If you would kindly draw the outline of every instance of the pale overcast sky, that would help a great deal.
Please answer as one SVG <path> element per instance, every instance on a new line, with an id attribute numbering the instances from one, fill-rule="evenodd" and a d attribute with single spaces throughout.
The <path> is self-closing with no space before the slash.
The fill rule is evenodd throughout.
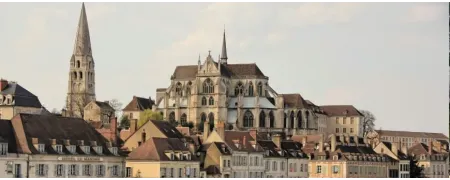
<path id="1" fill-rule="evenodd" d="M 93 53 L 96 64 L 96 92 L 98 100 L 117 99 L 126 105 L 134 95 L 154 98 L 156 88 L 169 87 L 170 77 L 177 65 L 196 64 L 200 53 L 203 61 L 209 49 L 215 59 L 220 53 L 224 23 L 226 27 L 229 63 L 256 63 L 269 79 L 271 86 L 279 93 L 299 93 L 305 98 L 319 105 L 351 104 L 360 109 L 371 110 L 377 117 L 376 127 L 386 129 L 440 132 L 448 135 L 448 25 L 448 3 L 86 3 Z M 72 53 L 75 34 L 82 3 L 0 3 L 0 77 L 17 82 L 39 97 L 41 102 L 50 110 L 54 108 L 60 109 L 64 106 L 68 84 L 69 61 Z"/>

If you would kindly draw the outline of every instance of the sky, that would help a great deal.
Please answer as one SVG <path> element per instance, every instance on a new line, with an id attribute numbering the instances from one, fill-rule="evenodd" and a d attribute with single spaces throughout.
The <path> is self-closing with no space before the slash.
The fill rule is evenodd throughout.
<path id="1" fill-rule="evenodd" d="M 225 26 L 227 37 L 228 63 L 256 63 L 269 79 L 269 84 L 279 93 L 299 93 L 305 98 L 318 105 L 353 105 L 357 108 L 371 111 L 376 117 L 376 129 L 438 132 L 448 135 L 448 62 L 448 3 L 86 3 L 94 60 L 96 64 L 96 98 L 101 101 L 117 99 L 125 106 L 135 96 L 155 98 L 157 88 L 167 88 L 170 84 L 170 77 L 177 65 L 196 65 L 199 53 L 203 62 L 210 49 L 213 58 L 218 57 L 221 49 L 223 31 Z M 0 77 L 17 82 L 37 96 L 47 109 L 63 109 L 68 87 L 69 61 L 72 54 L 75 35 L 82 3 L 0 3 Z"/>

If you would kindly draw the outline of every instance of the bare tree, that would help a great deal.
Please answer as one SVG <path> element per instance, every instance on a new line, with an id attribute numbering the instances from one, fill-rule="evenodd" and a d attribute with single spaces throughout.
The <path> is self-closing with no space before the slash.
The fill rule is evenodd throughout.
<path id="1" fill-rule="evenodd" d="M 61 114 L 61 112 L 55 108 L 53 108 L 51 112 L 51 113 L 56 114 Z"/>
<path id="2" fill-rule="evenodd" d="M 122 103 L 120 102 L 116 99 L 113 99 L 109 101 L 109 105 L 115 110 L 115 113 L 116 117 L 119 117 L 119 115 L 122 110 Z"/>
<path id="3" fill-rule="evenodd" d="M 364 117 L 362 118 L 363 134 L 364 138 L 367 134 L 367 133 L 373 131 L 375 126 L 374 122 L 376 121 L 376 117 L 369 111 L 365 110 L 360 110 Z"/>

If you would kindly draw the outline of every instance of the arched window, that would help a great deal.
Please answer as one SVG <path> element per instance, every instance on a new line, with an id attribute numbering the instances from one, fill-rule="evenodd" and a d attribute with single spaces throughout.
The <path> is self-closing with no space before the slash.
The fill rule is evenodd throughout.
<path id="1" fill-rule="evenodd" d="M 73 78 L 72 79 L 76 80 L 77 78 L 77 73 L 75 72 L 73 72 Z"/>
<path id="2" fill-rule="evenodd" d="M 294 125 L 294 113 L 295 112 L 291 111 L 290 116 L 290 128 L 295 128 Z"/>
<path id="3" fill-rule="evenodd" d="M 212 112 L 208 114 L 209 126 L 211 132 L 214 128 L 214 115 Z"/>
<path id="4" fill-rule="evenodd" d="M 192 83 L 193 82 L 189 81 L 186 88 L 186 93 L 187 95 L 191 95 L 191 87 Z"/>
<path id="5" fill-rule="evenodd" d="M 250 112 L 252 111 L 247 110 L 244 115 L 244 119 L 243 126 L 246 127 L 253 127 L 253 122 L 254 118 L 252 113 Z"/>
<path id="6" fill-rule="evenodd" d="M 235 89 L 235 95 L 237 96 L 243 94 L 243 85 L 240 81 L 236 86 Z"/>
<path id="7" fill-rule="evenodd" d="M 214 105 L 214 99 L 211 95 L 211 97 L 209 97 L 209 105 Z"/>
<path id="8" fill-rule="evenodd" d="M 249 85 L 248 92 L 248 96 L 254 96 L 254 88 L 252 82 L 250 82 Z"/>
<path id="9" fill-rule="evenodd" d="M 202 97 L 202 101 L 201 102 L 203 103 L 200 103 L 204 106 L 207 105 L 207 101 L 206 97 Z"/>
<path id="10" fill-rule="evenodd" d="M 79 77 L 81 81 L 83 79 L 83 75 L 82 72 L 79 72 Z"/>
<path id="11" fill-rule="evenodd" d="M 171 112 L 169 115 L 169 121 L 175 121 L 175 112 Z"/>
<path id="12" fill-rule="evenodd" d="M 297 119 L 298 123 L 297 127 L 300 128 L 304 128 L 302 115 L 302 111 L 299 111 L 297 114 Z"/>
<path id="13" fill-rule="evenodd" d="M 267 127 L 265 125 L 265 121 L 266 117 L 264 111 L 262 111 L 260 112 L 259 121 L 259 127 Z"/>
<path id="14" fill-rule="evenodd" d="M 262 82 L 259 82 L 258 85 L 257 90 L 258 88 L 258 95 L 261 96 L 263 95 L 263 89 Z"/>
<path id="15" fill-rule="evenodd" d="M 269 119 L 270 127 L 273 128 L 274 126 L 275 121 L 273 113 L 273 111 L 270 111 L 269 114 Z"/>
<path id="16" fill-rule="evenodd" d="M 214 93 L 214 86 L 212 81 L 209 78 L 207 79 L 203 82 L 203 93 L 208 93 L 206 94 L 213 93 Z"/>
<path id="17" fill-rule="evenodd" d="M 201 122 L 203 125 L 206 120 L 206 114 L 205 113 L 201 113 Z"/>
<path id="18" fill-rule="evenodd" d="M 283 126 L 284 128 L 288 128 L 287 123 L 288 122 L 287 119 L 287 115 L 288 114 L 284 113 L 284 122 Z"/>
<path id="19" fill-rule="evenodd" d="M 182 125 L 188 124 L 187 123 L 187 115 L 184 113 L 183 113 L 180 119 L 181 126 Z"/>
<path id="20" fill-rule="evenodd" d="M 92 63 L 90 61 L 88 64 L 89 69 L 90 68 L 92 68 Z"/>
<path id="21" fill-rule="evenodd" d="M 306 111 L 305 116 L 305 127 L 306 129 L 310 128 L 310 117 L 309 119 L 310 114 L 309 111 Z"/>
<path id="22" fill-rule="evenodd" d="M 182 96 L 182 85 L 179 81 L 176 86 L 176 93 L 180 96 Z"/>
<path id="23" fill-rule="evenodd" d="M 79 60 L 77 62 L 77 68 L 80 68 L 81 64 Z"/>

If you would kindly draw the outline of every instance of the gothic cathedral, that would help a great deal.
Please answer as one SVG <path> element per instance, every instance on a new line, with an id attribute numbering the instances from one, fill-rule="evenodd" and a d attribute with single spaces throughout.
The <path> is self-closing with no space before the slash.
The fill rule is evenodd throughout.
<path id="1" fill-rule="evenodd" d="M 70 68 L 68 85 L 68 89 L 65 112 L 66 116 L 75 117 L 81 117 L 82 119 L 83 114 L 82 112 L 85 106 L 90 102 L 96 99 L 95 92 L 95 65 L 92 54 L 89 29 L 84 3 L 82 5 L 74 47 L 73 53 L 70 60 Z"/>

